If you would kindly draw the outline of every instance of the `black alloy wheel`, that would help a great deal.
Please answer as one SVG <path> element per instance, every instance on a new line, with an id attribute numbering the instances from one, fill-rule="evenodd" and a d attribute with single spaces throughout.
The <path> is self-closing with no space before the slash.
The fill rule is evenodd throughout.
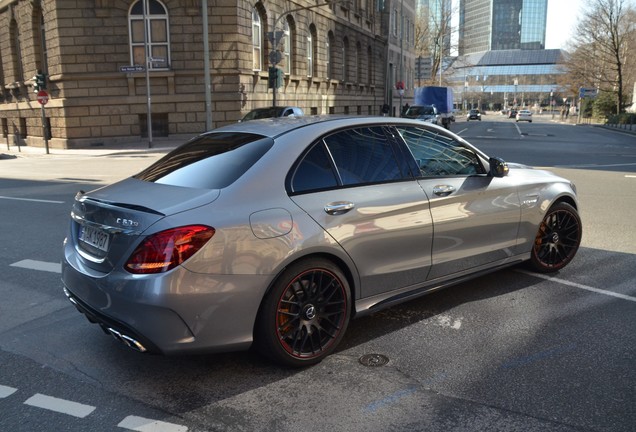
<path id="1" fill-rule="evenodd" d="M 279 277 L 261 308 L 255 333 L 257 346 L 263 354 L 268 356 L 278 363 L 294 367 L 301 367 L 318 363 L 333 351 L 342 338 L 349 322 L 351 306 L 349 284 L 339 268 L 329 261 L 321 259 L 309 259 L 292 265 Z"/>
<path id="2" fill-rule="evenodd" d="M 543 273 L 558 271 L 567 265 L 575 255 L 580 245 L 582 234 L 582 227 L 581 220 L 576 209 L 567 203 L 558 203 L 549 209 L 540 225 L 532 250 L 530 263 L 535 271 Z"/>

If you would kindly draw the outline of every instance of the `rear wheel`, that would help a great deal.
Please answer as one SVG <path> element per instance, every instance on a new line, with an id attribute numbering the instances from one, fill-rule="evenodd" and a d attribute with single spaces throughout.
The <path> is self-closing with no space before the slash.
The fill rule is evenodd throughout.
<path id="1" fill-rule="evenodd" d="M 576 209 L 567 203 L 557 203 L 549 209 L 539 227 L 532 250 L 530 264 L 533 270 L 543 273 L 558 271 L 567 265 L 575 255 L 579 247 L 582 235 L 582 227 L 581 220 Z"/>
<path id="2" fill-rule="evenodd" d="M 338 267 L 328 260 L 313 258 L 298 262 L 286 269 L 276 281 L 263 303 L 257 319 L 255 334 L 256 347 L 262 353 L 278 363 L 294 367 L 313 365 L 321 361 L 334 350 L 342 338 L 349 322 L 351 306 L 351 298 L 348 282 Z"/>

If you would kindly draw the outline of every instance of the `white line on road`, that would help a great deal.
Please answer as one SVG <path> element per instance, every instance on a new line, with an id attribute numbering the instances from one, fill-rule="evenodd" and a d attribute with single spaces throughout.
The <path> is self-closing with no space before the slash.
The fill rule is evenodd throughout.
<path id="1" fill-rule="evenodd" d="M 128 416 L 118 424 L 118 427 L 132 430 L 140 432 L 185 432 L 189 429 L 184 426 L 140 417 L 134 416 Z"/>
<path id="2" fill-rule="evenodd" d="M 23 201 L 34 202 L 45 203 L 62 204 L 66 203 L 63 201 L 58 201 L 50 200 L 36 199 L 20 198 L 14 197 L 0 196 L 0 199 L 12 200 Z"/>
<path id="3" fill-rule="evenodd" d="M 0 385 L 0 398 L 5 398 L 9 396 L 17 391 L 17 389 L 10 387 L 2 385 Z"/>
<path id="4" fill-rule="evenodd" d="M 44 395 L 38 393 L 33 396 L 23 403 L 25 404 L 69 415 L 80 418 L 84 418 L 93 412 L 96 408 L 92 406 Z"/>
<path id="5" fill-rule="evenodd" d="M 24 268 L 34 270 L 51 272 L 56 273 L 61 273 L 61 264 L 27 259 L 11 264 L 10 266 Z"/>
<path id="6" fill-rule="evenodd" d="M 525 274 L 531 276 L 540 278 L 546 280 L 551 281 L 581 289 L 605 295 L 611 296 L 625 300 L 636 302 L 636 297 L 626 295 L 596 288 L 572 282 L 566 280 L 553 277 L 545 275 L 522 270 L 516 270 L 517 272 Z"/>

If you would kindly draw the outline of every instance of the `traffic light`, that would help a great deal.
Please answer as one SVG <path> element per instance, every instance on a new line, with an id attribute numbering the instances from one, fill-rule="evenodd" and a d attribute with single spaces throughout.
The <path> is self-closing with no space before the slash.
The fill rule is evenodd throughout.
<path id="1" fill-rule="evenodd" d="M 269 68 L 268 81 L 268 88 L 280 88 L 283 84 L 283 73 L 282 69 L 273 66 Z"/>
<path id="2" fill-rule="evenodd" d="M 47 74 L 43 73 L 42 72 L 38 70 L 36 75 L 32 78 L 34 81 L 34 92 L 37 92 L 36 93 L 41 90 L 45 90 L 46 88 Z"/>

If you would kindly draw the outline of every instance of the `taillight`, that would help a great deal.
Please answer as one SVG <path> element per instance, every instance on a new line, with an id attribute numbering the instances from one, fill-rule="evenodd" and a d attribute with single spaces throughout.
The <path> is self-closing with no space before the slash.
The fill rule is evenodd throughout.
<path id="1" fill-rule="evenodd" d="M 191 225 L 163 231 L 149 236 L 137 247 L 125 265 L 126 270 L 135 274 L 148 274 L 166 272 L 183 263 L 203 247 L 216 231 L 212 227 L 200 225 Z"/>

